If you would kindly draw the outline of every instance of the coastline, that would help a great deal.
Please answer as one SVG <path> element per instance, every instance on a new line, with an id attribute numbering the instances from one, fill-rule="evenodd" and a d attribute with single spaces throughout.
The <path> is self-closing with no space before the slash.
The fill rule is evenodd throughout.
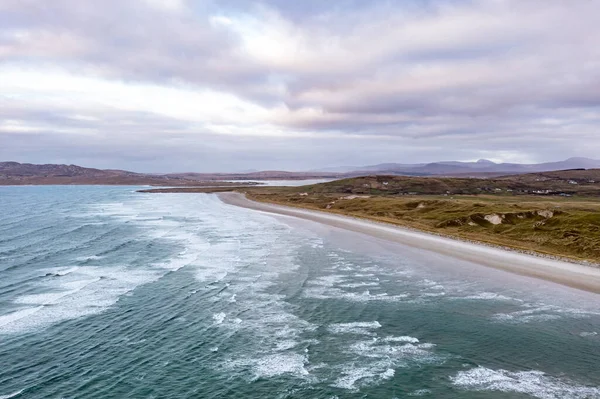
<path id="1" fill-rule="evenodd" d="M 472 242 L 455 239 L 386 224 L 329 213 L 251 201 L 242 194 L 233 192 L 217 193 L 221 201 L 227 204 L 269 213 L 295 217 L 308 220 L 394 242 L 429 251 L 492 268 L 552 282 L 593 293 L 600 294 L 600 268 L 544 257 L 525 254 L 519 252 Z"/>

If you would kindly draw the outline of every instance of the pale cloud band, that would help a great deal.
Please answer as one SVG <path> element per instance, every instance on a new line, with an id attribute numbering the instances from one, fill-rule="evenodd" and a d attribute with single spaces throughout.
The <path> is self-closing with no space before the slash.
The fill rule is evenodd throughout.
<path id="1" fill-rule="evenodd" d="M 0 5 L 0 158 L 34 162 L 77 162 L 93 166 L 162 171 L 183 170 L 306 169 L 352 163 L 401 162 L 487 158 L 508 161 L 544 161 L 576 156 L 596 156 L 600 151 L 600 24 L 600 2 L 592 1 L 429 0 L 364 2 L 344 0 L 330 2 L 141 0 L 137 1 L 39 1 L 3 0 Z"/>

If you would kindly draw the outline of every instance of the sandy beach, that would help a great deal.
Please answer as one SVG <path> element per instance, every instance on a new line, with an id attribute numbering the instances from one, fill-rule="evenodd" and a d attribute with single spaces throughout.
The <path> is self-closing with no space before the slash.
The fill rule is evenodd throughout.
<path id="1" fill-rule="evenodd" d="M 600 294 L 600 268 L 588 266 L 534 256 L 473 243 L 456 240 L 385 224 L 322 212 L 255 202 L 247 199 L 244 195 L 237 193 L 219 193 L 219 198 L 225 203 L 264 212 L 295 217 L 325 224 L 331 226 L 368 235 L 376 238 L 398 243 L 486 266 L 530 277 L 538 278 L 593 293 Z"/>

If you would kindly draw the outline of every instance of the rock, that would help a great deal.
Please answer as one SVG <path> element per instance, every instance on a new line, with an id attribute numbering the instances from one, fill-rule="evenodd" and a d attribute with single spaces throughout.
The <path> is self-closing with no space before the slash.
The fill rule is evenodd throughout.
<path id="1" fill-rule="evenodd" d="M 548 219 L 548 218 L 552 218 L 554 216 L 554 212 L 550 210 L 538 210 L 537 213 L 538 215 Z"/>
<path id="2" fill-rule="evenodd" d="M 492 224 L 497 225 L 502 223 L 502 218 L 500 215 L 496 214 L 489 214 L 491 215 L 486 215 L 484 216 L 485 220 Z"/>

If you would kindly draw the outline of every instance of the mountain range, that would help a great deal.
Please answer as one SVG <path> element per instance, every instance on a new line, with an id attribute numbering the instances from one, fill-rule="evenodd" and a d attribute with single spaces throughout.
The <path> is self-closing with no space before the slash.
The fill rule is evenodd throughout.
<path id="1" fill-rule="evenodd" d="M 486 177 L 575 169 L 591 169 L 600 168 L 600 160 L 578 157 L 562 161 L 534 164 L 496 163 L 484 159 L 474 162 L 447 161 L 415 164 L 387 163 L 356 167 L 341 167 L 308 172 L 264 171 L 245 173 L 196 173 L 146 174 L 121 170 L 88 168 L 75 165 L 49 164 L 42 165 L 13 162 L 0 162 L 0 185 L 72 184 L 142 185 L 169 186 L 190 186 L 213 185 L 215 181 L 221 181 L 218 185 L 230 185 L 235 183 L 224 183 L 223 180 L 249 180 L 330 179 L 376 174 L 418 176 Z"/>
<path id="2" fill-rule="evenodd" d="M 357 174 L 373 173 L 378 174 L 419 175 L 425 176 L 432 175 L 438 176 L 442 175 L 447 176 L 451 176 L 472 175 L 480 177 L 487 175 L 494 176 L 505 174 L 514 174 L 540 172 L 573 169 L 587 169 L 600 168 L 600 160 L 580 157 L 573 157 L 563 161 L 531 164 L 505 163 L 496 163 L 490 160 L 482 159 L 475 162 L 444 161 L 429 163 L 408 164 L 394 163 L 385 163 L 366 166 L 352 167 L 352 166 L 327 169 L 322 171 L 342 173 Z"/>

